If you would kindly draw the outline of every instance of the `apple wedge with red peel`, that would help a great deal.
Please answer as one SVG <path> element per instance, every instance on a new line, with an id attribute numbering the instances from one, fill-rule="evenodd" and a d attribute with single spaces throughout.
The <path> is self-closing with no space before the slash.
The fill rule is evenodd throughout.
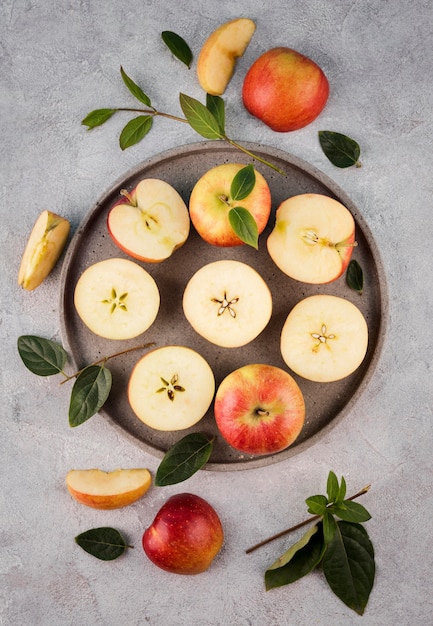
<path id="1" fill-rule="evenodd" d="M 213 31 L 201 48 L 197 62 L 197 75 L 199 83 L 206 93 L 219 96 L 223 94 L 233 75 L 237 59 L 243 55 L 256 29 L 255 23 L 251 19 L 245 18 L 237 18 L 223 24 Z"/>
<path id="2" fill-rule="evenodd" d="M 280 344 L 283 359 L 291 370 L 303 378 L 316 382 L 331 382 L 345 378 L 355 371 L 361 364 L 366 354 L 368 345 L 368 329 L 366 321 L 362 313 L 353 303 L 340 297 L 329 295 L 314 295 L 301 300 L 290 312 L 282 328 Z"/>
<path id="3" fill-rule="evenodd" d="M 183 310 L 186 318 L 196 332 L 210 342 L 222 347 L 233 348 L 245 345 L 257 337 L 268 324 L 272 313 L 272 297 L 269 288 L 257 271 L 247 264 L 233 260 L 220 260 L 208 264 L 199 269 L 190 279 L 185 289 L 183 297 Z"/>
<path id="4" fill-rule="evenodd" d="M 173 345 L 155 349 L 144 356 L 137 362 L 131 374 L 128 386 L 128 397 L 130 405 L 136 416 L 149 427 L 161 431 L 173 431 L 186 429 L 194 425 L 204 416 L 212 402 L 215 390 L 215 379 L 211 368 L 207 362 L 200 354 L 188 347 Z"/>
<path id="5" fill-rule="evenodd" d="M 45 209 L 39 216 L 34 225 L 25 248 L 19 270 L 18 277 L 18 284 L 25 289 L 30 291 L 39 286 L 52 270 L 56 264 L 66 244 L 70 230 L 70 225 L 69 221 L 62 217 Z"/>
<path id="6" fill-rule="evenodd" d="M 342 204 L 333 198 L 319 194 L 300 194 L 283 201 L 277 209 L 275 225 L 267 241 L 268 251 L 273 261 L 285 274 L 298 281 L 313 284 L 322 284 L 332 282 L 341 276 L 348 266 L 355 245 L 355 221 L 349 210 Z"/>
<path id="7" fill-rule="evenodd" d="M 246 165 L 235 163 L 227 163 L 210 168 L 195 184 L 189 199 L 189 210 L 191 221 L 202 239 L 214 246 L 226 247 L 243 245 L 243 241 L 235 233 L 229 221 L 229 211 L 236 207 L 242 207 L 249 211 L 257 224 L 258 234 L 262 233 L 268 222 L 271 210 L 271 195 L 267 180 L 255 169 L 255 184 L 250 194 L 242 200 L 236 201 L 230 196 L 232 182 L 236 175 Z"/>
<path id="8" fill-rule="evenodd" d="M 123 199 L 119 201 L 110 209 L 107 220 L 108 230 L 113 240 L 122 251 L 138 260 L 151 263 L 161 262 L 171 256 L 174 251 L 185 243 L 188 237 L 190 229 L 190 220 L 187 207 L 179 193 L 169 184 L 162 180 L 149 178 L 141 180 L 132 192 L 122 191 Z"/>
<path id="9" fill-rule="evenodd" d="M 133 469 L 118 469 L 110 472 L 106 472 L 98 469 L 74 470 L 69 471 L 66 477 L 66 483 L 68 490 L 73 498 L 82 504 L 93 508 L 106 510 L 119 508 L 129 505 L 143 496 L 151 486 L 152 478 L 148 468 L 135 468 Z"/>
<path id="10" fill-rule="evenodd" d="M 305 419 L 305 406 L 303 394 L 293 377 L 281 368 L 265 364 L 248 364 L 228 374 L 218 387 L 214 404 L 215 419 L 219 430 L 226 441 L 235 449 L 253 455 L 263 455 L 276 453 L 290 446 L 298 437 L 303 427 Z"/>
<path id="11" fill-rule="evenodd" d="M 79 278 L 74 291 L 74 302 L 78 315 L 86 326 L 95 334 L 108 339 L 119 340 L 131 339 L 145 332 L 153 323 L 158 313 L 160 304 L 160 296 L 158 288 L 154 279 L 146 270 L 131 260 L 119 258 L 110 258 L 96 263 L 88 267 Z"/>

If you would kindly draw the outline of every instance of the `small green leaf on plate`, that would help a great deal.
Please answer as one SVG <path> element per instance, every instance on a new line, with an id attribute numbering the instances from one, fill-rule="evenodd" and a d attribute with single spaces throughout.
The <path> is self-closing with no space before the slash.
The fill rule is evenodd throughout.
<path id="1" fill-rule="evenodd" d="M 190 48 L 183 38 L 174 32 L 170 31 L 163 31 L 161 34 L 162 39 L 174 56 L 190 68 L 192 61 L 193 56 Z"/>
<path id="2" fill-rule="evenodd" d="M 132 95 L 141 102 L 147 106 L 151 107 L 151 100 L 143 91 L 128 75 L 121 66 L 120 70 L 122 78 L 126 86 Z"/>
<path id="3" fill-rule="evenodd" d="M 346 271 L 346 282 L 348 286 L 352 289 L 356 291 L 361 295 L 363 291 L 363 272 L 362 268 L 356 259 L 352 259 L 349 263 L 348 267 Z"/>
<path id="4" fill-rule="evenodd" d="M 166 453 L 157 470 L 155 477 L 155 486 L 165 486 L 179 483 L 189 478 L 202 467 L 206 464 L 210 457 L 213 445 L 213 443 L 200 433 L 193 433 L 184 437 L 170 448 Z"/>
<path id="5" fill-rule="evenodd" d="M 153 122 L 153 117 L 149 115 L 142 115 L 130 120 L 123 129 L 120 135 L 119 142 L 121 149 L 123 150 L 136 144 L 141 141 L 150 130 Z"/>
<path id="6" fill-rule="evenodd" d="M 359 168 L 361 165 L 359 161 L 360 153 L 360 146 L 355 140 L 343 134 L 332 131 L 319 131 L 319 141 L 323 151 L 329 160 L 336 166 L 340 168 L 345 168 L 355 165 Z"/>
<path id="7" fill-rule="evenodd" d="M 223 99 L 219 96 L 208 94 L 206 96 L 206 106 L 213 115 L 217 121 L 220 129 L 221 133 L 225 133 L 225 104 Z"/>
<path id="8" fill-rule="evenodd" d="M 23 335 L 18 338 L 17 343 L 18 352 L 25 366 L 33 373 L 39 376 L 51 376 L 62 372 L 67 359 L 67 353 L 60 344 L 47 339 L 31 335 Z"/>
<path id="9" fill-rule="evenodd" d="M 196 99 L 190 96 L 180 93 L 180 105 L 185 116 L 190 126 L 200 135 L 207 139 L 219 139 L 223 138 L 223 134 L 220 129 L 220 126 L 218 121 L 208 108 Z"/>
<path id="10" fill-rule="evenodd" d="M 230 225 L 237 236 L 245 243 L 257 249 L 258 249 L 258 229 L 257 224 L 254 218 L 248 210 L 242 207 L 235 207 L 229 211 L 228 217 Z"/>
<path id="11" fill-rule="evenodd" d="M 82 124 L 88 127 L 88 130 L 90 130 L 105 123 L 118 109 L 114 108 L 104 108 L 102 109 L 98 109 L 91 112 L 82 120 Z"/>
<path id="12" fill-rule="evenodd" d="M 238 171 L 231 183 L 230 196 L 233 201 L 237 201 L 245 199 L 251 193 L 254 188 L 256 179 L 254 169 L 254 167 L 250 164 Z"/>
<path id="13" fill-rule="evenodd" d="M 112 376 L 110 371 L 106 367 L 95 365 L 90 365 L 81 372 L 75 382 L 71 394 L 69 410 L 69 423 L 71 427 L 75 427 L 83 423 L 99 411 L 107 399 L 111 389 L 112 381 Z"/>
<path id="14" fill-rule="evenodd" d="M 75 537 L 75 541 L 83 550 L 101 560 L 107 561 L 115 559 L 122 555 L 128 546 L 120 533 L 116 529 L 108 527 L 101 527 L 88 530 Z"/>

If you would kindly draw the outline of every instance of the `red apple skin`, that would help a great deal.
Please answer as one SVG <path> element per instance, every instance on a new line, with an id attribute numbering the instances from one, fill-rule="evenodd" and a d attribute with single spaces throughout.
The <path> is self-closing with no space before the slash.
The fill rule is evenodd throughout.
<path id="1" fill-rule="evenodd" d="M 286 47 L 277 47 L 266 52 L 255 61 L 246 74 L 243 85 L 242 96 L 244 105 L 251 114 L 262 121 L 273 130 L 279 132 L 287 132 L 297 130 L 310 124 L 323 110 L 329 95 L 329 83 L 323 71 L 315 62 L 294 50 Z"/>
<path id="2" fill-rule="evenodd" d="M 264 364 L 249 364 L 231 372 L 220 384 L 215 397 L 214 412 L 217 425 L 224 439 L 235 449 L 253 455 L 260 455 L 276 453 L 290 446 L 301 432 L 305 418 L 305 405 L 303 395 L 298 385 L 291 375 L 281 368 Z"/>
<path id="3" fill-rule="evenodd" d="M 213 560 L 221 549 L 224 539 L 223 528 L 219 517 L 215 510 L 207 501 L 196 495 L 189 493 L 182 493 L 170 497 L 160 509 L 151 525 L 144 532 L 142 542 L 144 551 L 149 559 L 158 567 L 168 572 L 185 575 L 193 575 L 201 573 L 208 569 Z"/>

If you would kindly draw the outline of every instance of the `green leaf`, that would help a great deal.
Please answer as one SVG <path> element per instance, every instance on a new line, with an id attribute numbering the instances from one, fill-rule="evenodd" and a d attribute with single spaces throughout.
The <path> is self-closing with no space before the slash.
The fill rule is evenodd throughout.
<path id="1" fill-rule="evenodd" d="M 223 99 L 219 96 L 208 94 L 206 96 L 206 106 L 216 119 L 217 120 L 220 132 L 223 134 L 225 133 L 225 104 Z"/>
<path id="2" fill-rule="evenodd" d="M 230 225 L 237 236 L 245 243 L 257 249 L 258 247 L 258 228 L 254 218 L 247 209 L 240 207 L 235 207 L 229 211 L 228 217 Z"/>
<path id="3" fill-rule="evenodd" d="M 18 352 L 25 366 L 33 373 L 39 376 L 51 376 L 62 372 L 67 359 L 67 353 L 60 344 L 47 339 L 31 335 L 23 335 L 18 338 L 17 343 Z"/>
<path id="4" fill-rule="evenodd" d="M 343 134 L 332 131 L 319 131 L 319 141 L 323 151 L 329 160 L 336 166 L 340 168 L 346 168 L 355 165 L 360 168 L 359 156 L 360 158 L 360 146 L 355 140 Z"/>
<path id="5" fill-rule="evenodd" d="M 328 545 L 322 560 L 323 572 L 332 591 L 349 607 L 360 615 L 364 613 L 374 581 L 375 571 L 374 550 L 367 533 L 361 525 L 340 521 L 337 525 L 337 530 L 332 541 Z"/>
<path id="6" fill-rule="evenodd" d="M 340 502 L 344 500 L 346 493 L 346 482 L 344 476 L 342 476 L 339 489 L 336 500 L 336 502 Z"/>
<path id="7" fill-rule="evenodd" d="M 122 150 L 123 150 L 136 144 L 141 141 L 150 130 L 153 122 L 153 117 L 149 115 L 142 115 L 144 116 L 139 116 L 129 121 L 123 129 L 119 139 L 119 143 Z"/>
<path id="8" fill-rule="evenodd" d="M 197 100 L 180 92 L 180 105 L 185 116 L 190 126 L 200 135 L 207 139 L 219 139 L 223 138 L 218 121 L 208 108 Z"/>
<path id="9" fill-rule="evenodd" d="M 200 469 L 209 459 L 213 445 L 205 436 L 199 433 L 193 433 L 184 437 L 168 450 L 160 464 L 157 470 L 154 481 L 156 486 L 165 486 L 175 484 L 183 481 L 187 479 Z"/>
<path id="10" fill-rule="evenodd" d="M 151 107 L 151 100 L 143 91 L 127 74 L 121 66 L 120 70 L 122 78 L 126 86 L 132 95 L 141 102 L 147 106 Z"/>
<path id="11" fill-rule="evenodd" d="M 363 505 L 349 500 L 343 500 L 345 501 L 334 504 L 330 509 L 336 516 L 345 521 L 349 522 L 360 523 L 368 521 L 372 517 Z"/>
<path id="12" fill-rule="evenodd" d="M 115 559 L 122 555 L 125 550 L 129 547 L 121 535 L 116 529 L 108 527 L 101 527 L 88 530 L 75 537 L 75 541 L 83 550 L 101 560 L 107 561 Z"/>
<path id="13" fill-rule="evenodd" d="M 346 273 L 346 282 L 348 286 L 352 289 L 356 291 L 361 295 L 363 291 L 363 272 L 362 268 L 358 262 L 353 258 L 349 263 Z"/>
<path id="14" fill-rule="evenodd" d="M 256 176 L 255 176 L 254 167 L 250 164 L 238 171 L 231 184 L 230 192 L 230 196 L 233 201 L 237 201 L 245 199 L 252 191 L 255 185 Z"/>
<path id="15" fill-rule="evenodd" d="M 315 515 L 324 515 L 328 503 L 327 498 L 323 495 L 315 495 L 307 498 L 306 503 L 308 507 L 308 512 Z"/>
<path id="16" fill-rule="evenodd" d="M 193 56 L 190 48 L 183 38 L 177 34 L 173 32 L 169 31 L 163 31 L 161 34 L 162 39 L 174 56 L 184 63 L 189 68 L 190 68 L 192 61 Z"/>
<path id="17" fill-rule="evenodd" d="M 328 476 L 327 483 L 327 494 L 329 502 L 335 502 L 337 499 L 339 491 L 339 485 L 338 480 L 336 474 L 332 471 L 330 471 Z"/>
<path id="18" fill-rule="evenodd" d="M 115 108 L 104 108 L 102 109 L 98 109 L 91 112 L 82 120 L 82 124 L 88 127 L 88 130 L 90 130 L 105 123 L 114 113 L 119 110 Z"/>
<path id="19" fill-rule="evenodd" d="M 332 539 L 337 529 L 337 525 L 335 520 L 331 512 L 327 509 L 323 516 L 323 532 L 325 544 L 329 544 Z"/>
<path id="20" fill-rule="evenodd" d="M 265 582 L 266 590 L 286 585 L 296 581 L 310 572 L 319 564 L 323 556 L 324 548 L 322 525 L 318 524 L 313 526 L 300 540 L 293 545 L 272 565 L 265 571 Z"/>
<path id="21" fill-rule="evenodd" d="M 112 376 L 110 371 L 105 367 L 94 365 L 90 365 L 80 373 L 75 382 L 71 394 L 69 410 L 69 423 L 71 427 L 75 427 L 83 423 L 99 411 L 107 399 L 111 389 L 112 381 Z"/>

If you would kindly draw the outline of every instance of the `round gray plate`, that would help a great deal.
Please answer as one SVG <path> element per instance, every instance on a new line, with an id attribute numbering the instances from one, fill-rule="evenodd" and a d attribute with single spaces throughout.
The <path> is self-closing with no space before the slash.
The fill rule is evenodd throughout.
<path id="1" fill-rule="evenodd" d="M 350 300 L 361 309 L 369 326 L 369 346 L 365 360 L 355 373 L 341 381 L 323 384 L 308 381 L 294 375 L 304 394 L 306 405 L 306 420 L 303 430 L 293 446 L 277 454 L 261 457 L 245 455 L 229 447 L 218 433 L 211 407 L 200 423 L 188 430 L 166 433 L 147 428 L 133 413 L 127 400 L 127 385 L 132 368 L 145 351 L 132 352 L 108 362 L 113 375 L 113 385 L 109 398 L 100 412 L 147 451 L 161 458 L 172 445 L 188 433 L 199 431 L 215 438 L 208 469 L 225 471 L 260 467 L 285 459 L 305 449 L 347 413 L 361 394 L 373 372 L 383 344 L 388 305 L 385 276 L 375 242 L 356 206 L 334 182 L 311 165 L 282 151 L 251 143 L 243 144 L 250 150 L 278 166 L 285 172 L 285 177 L 256 161 L 255 166 L 267 179 L 272 195 L 272 213 L 268 226 L 259 239 L 259 252 L 248 246 L 230 248 L 213 247 L 201 240 L 193 228 L 186 243 L 163 263 L 143 265 L 156 280 L 161 293 L 161 307 L 156 321 L 143 335 L 133 340 L 121 342 L 103 339 L 91 333 L 78 318 L 73 301 L 74 288 L 81 273 L 90 265 L 105 258 L 126 256 L 112 241 L 105 225 L 109 208 L 119 199 L 119 191 L 124 188 L 130 190 L 144 177 L 160 178 L 171 184 L 180 193 L 187 205 L 192 188 L 201 175 L 214 166 L 227 162 L 250 163 L 251 159 L 223 142 L 200 142 L 168 151 L 146 161 L 117 181 L 90 210 L 73 237 L 64 261 L 61 280 L 61 326 L 63 345 L 78 368 L 128 347 L 154 341 L 158 345 L 185 345 L 195 349 L 208 361 L 214 372 L 217 386 L 230 371 L 249 363 L 266 363 L 287 369 L 280 355 L 279 341 L 282 325 L 293 306 L 302 298 L 319 293 L 333 294 Z M 347 286 L 344 276 L 331 284 L 318 286 L 297 282 L 284 275 L 272 262 L 267 252 L 266 239 L 273 227 L 275 210 L 283 200 L 294 195 L 307 192 L 324 194 L 336 198 L 348 208 L 355 218 L 357 246 L 352 257 L 358 260 L 364 270 L 364 292 L 361 296 Z M 273 313 L 270 323 L 258 338 L 243 348 L 230 349 L 214 346 L 198 335 L 188 324 L 182 312 L 182 295 L 187 282 L 194 272 L 205 264 L 218 259 L 236 259 L 252 265 L 268 283 L 273 297 Z"/>

